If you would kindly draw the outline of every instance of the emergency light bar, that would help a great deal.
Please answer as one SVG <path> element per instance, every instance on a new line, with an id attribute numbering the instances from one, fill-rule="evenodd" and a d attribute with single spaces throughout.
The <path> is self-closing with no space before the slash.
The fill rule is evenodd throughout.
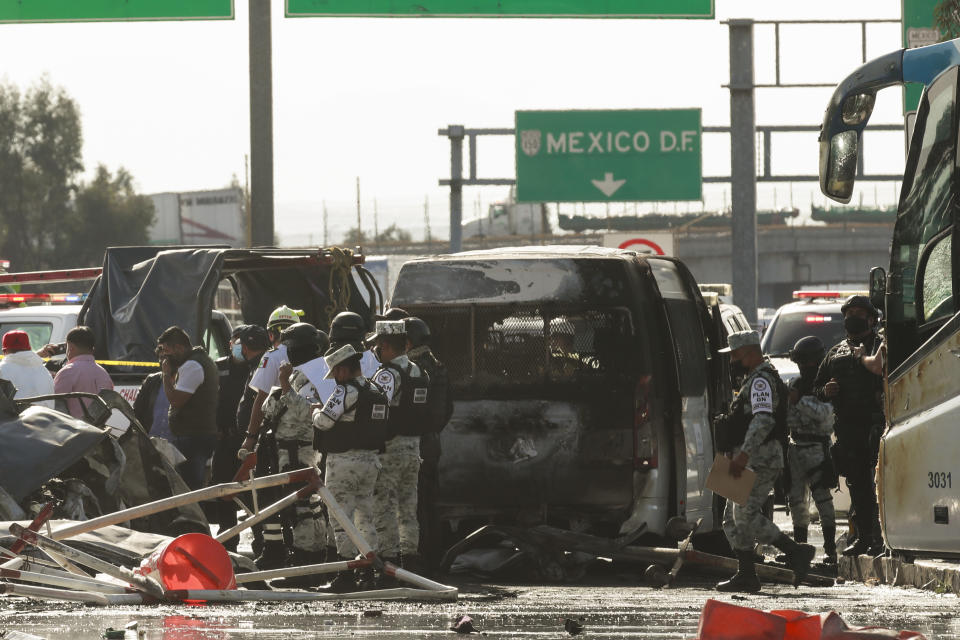
<path id="1" fill-rule="evenodd" d="M 793 299 L 799 300 L 821 298 L 837 299 L 842 298 L 846 298 L 852 295 L 868 295 L 869 292 L 852 290 L 842 291 L 833 291 L 799 290 L 793 292 Z"/>
<path id="2" fill-rule="evenodd" d="M 805 322 L 810 323 L 822 323 L 831 322 L 831 316 L 814 315 L 807 315 L 805 318 Z"/>
<path id="3" fill-rule="evenodd" d="M 0 295 L 0 304 L 15 304 L 45 302 L 70 303 L 82 303 L 87 297 L 87 293 L 77 294 L 55 293 L 5 293 Z"/>

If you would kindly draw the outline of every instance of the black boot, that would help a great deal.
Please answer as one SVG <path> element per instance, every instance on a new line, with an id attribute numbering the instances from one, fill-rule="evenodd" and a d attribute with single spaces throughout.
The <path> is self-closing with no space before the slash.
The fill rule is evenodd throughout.
<path id="1" fill-rule="evenodd" d="M 263 550 L 260 556 L 256 558 L 255 563 L 258 569 L 262 571 L 264 570 L 277 569 L 286 566 L 288 554 L 286 546 L 280 541 L 272 541 L 268 540 L 264 542 Z"/>
<path id="2" fill-rule="evenodd" d="M 856 534 L 856 539 L 842 551 L 842 556 L 855 557 L 867 553 L 871 546 L 871 542 L 870 527 L 858 516 L 854 516 L 853 521 L 854 527 Z"/>
<path id="3" fill-rule="evenodd" d="M 334 578 L 324 590 L 331 593 L 349 593 L 357 590 L 357 586 L 354 575 L 354 571 L 350 569 L 337 572 Z"/>
<path id="4" fill-rule="evenodd" d="M 759 592 L 761 588 L 761 584 L 757 576 L 754 564 L 754 555 L 752 550 L 744 551 L 737 550 L 736 554 L 738 561 L 738 569 L 736 574 L 728 580 L 721 582 L 715 586 L 717 590 L 723 592 L 735 592 L 754 593 Z"/>
<path id="5" fill-rule="evenodd" d="M 788 566 L 794 573 L 794 586 L 797 587 L 809 571 L 810 565 L 816 554 L 815 548 L 811 545 L 804 543 L 800 544 L 781 533 L 777 540 L 773 544 L 787 555 L 787 562 Z"/>
<path id="6" fill-rule="evenodd" d="M 801 527 L 799 526 L 794 526 L 793 531 L 793 540 L 798 543 L 806 543 L 808 538 L 808 530 L 806 526 Z M 778 554 L 775 558 L 775 562 L 785 564 L 789 562 L 789 557 L 785 554 Z"/>
<path id="7" fill-rule="evenodd" d="M 835 566 L 837 562 L 836 533 L 836 525 L 823 525 L 822 528 L 824 539 L 824 549 L 825 555 L 823 561 L 825 565 L 831 566 Z"/>
<path id="8" fill-rule="evenodd" d="M 295 576 L 275 580 L 270 584 L 276 588 L 293 588 L 304 589 L 321 586 L 327 583 L 326 575 L 321 574 L 307 574 L 309 575 Z M 287 566 L 292 567 L 298 567 L 307 565 L 320 564 L 324 562 L 325 552 L 313 552 L 294 549 L 287 562 Z"/>

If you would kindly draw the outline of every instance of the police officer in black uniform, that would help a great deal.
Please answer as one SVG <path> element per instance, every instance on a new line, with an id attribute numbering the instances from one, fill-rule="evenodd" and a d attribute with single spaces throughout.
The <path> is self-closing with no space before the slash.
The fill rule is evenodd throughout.
<path id="1" fill-rule="evenodd" d="M 882 401 L 882 376 L 870 371 L 865 360 L 875 355 L 881 341 L 877 338 L 876 329 L 879 313 L 867 296 L 853 295 L 848 298 L 841 308 L 847 337 L 828 352 L 818 371 L 813 390 L 820 400 L 833 402 L 837 443 L 832 453 L 840 474 L 844 476 L 850 493 L 856 537 L 856 541 L 843 550 L 843 555 L 882 554 L 884 546 L 881 537 L 874 475 L 878 459 L 879 443 L 885 423 Z"/>
<path id="2" fill-rule="evenodd" d="M 426 322 L 416 317 L 409 317 L 404 320 L 407 333 L 407 357 L 429 375 L 428 410 L 429 430 L 420 437 L 421 464 L 419 476 L 417 509 L 420 528 L 419 550 L 427 568 L 432 571 L 438 567 L 442 548 L 440 525 L 436 506 L 439 488 L 440 431 L 445 427 L 453 412 L 453 404 L 449 386 L 449 377 L 445 365 L 437 359 L 429 344 L 431 333 Z"/>

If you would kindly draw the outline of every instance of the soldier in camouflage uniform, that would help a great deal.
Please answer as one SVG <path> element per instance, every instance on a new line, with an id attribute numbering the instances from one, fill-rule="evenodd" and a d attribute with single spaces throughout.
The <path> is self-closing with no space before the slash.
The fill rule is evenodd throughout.
<path id="1" fill-rule="evenodd" d="M 319 465 L 319 456 L 314 446 L 313 409 L 312 404 L 318 402 L 317 391 L 305 374 L 295 368 L 319 357 L 327 341 L 327 336 L 308 323 L 295 323 L 282 332 L 282 340 L 287 348 L 288 360 L 278 369 L 279 387 L 274 387 L 263 405 L 264 421 L 275 424 L 274 437 L 276 442 L 279 473 Z M 306 498 L 298 499 L 294 506 L 266 521 L 264 527 L 264 552 L 258 560 L 258 568 L 275 568 L 287 561 L 294 566 L 322 562 L 326 536 L 322 501 L 316 493 Z M 291 552 L 289 559 L 282 538 L 282 527 L 285 520 L 291 529 Z"/>
<path id="2" fill-rule="evenodd" d="M 326 485 L 336 500 L 346 518 L 355 523 L 367 543 L 376 550 L 379 545 L 374 520 L 374 490 L 381 467 L 377 452 L 384 446 L 388 411 L 388 400 L 383 391 L 362 375 L 361 362 L 362 345 L 349 344 L 327 351 L 325 359 L 329 369 L 326 377 L 335 379 L 338 385 L 325 404 L 313 411 L 313 425 L 319 432 L 318 447 L 326 456 Z M 345 560 L 353 559 L 359 552 L 335 517 L 331 517 L 330 522 L 334 529 L 338 555 Z M 357 585 L 351 573 L 345 571 L 339 573 L 329 587 L 334 592 L 351 591 Z"/>
<path id="3" fill-rule="evenodd" d="M 415 572 L 422 571 L 418 549 L 419 541 L 419 525 L 417 517 L 418 483 L 420 464 L 420 435 L 427 426 L 427 416 L 414 413 L 417 407 L 426 408 L 428 377 L 406 355 L 406 327 L 403 321 L 378 321 L 376 325 L 376 348 L 382 364 L 373 379 L 389 398 L 390 412 L 385 450 L 379 457 L 383 468 L 378 480 L 375 492 L 375 521 L 382 554 L 393 562 L 399 557 L 403 567 Z"/>
<path id="4" fill-rule="evenodd" d="M 873 372 L 869 364 L 881 345 L 874 330 L 880 314 L 866 296 L 854 295 L 849 297 L 841 308 L 847 337 L 828 351 L 818 371 L 814 384 L 814 391 L 820 400 L 833 403 L 837 442 L 834 455 L 838 470 L 845 478 L 850 493 L 852 517 L 856 530 L 856 540 L 843 550 L 843 555 L 859 555 L 865 553 L 875 556 L 885 552 L 881 534 L 875 482 L 880 440 L 885 424 L 882 396 L 882 371 Z"/>
<path id="5" fill-rule="evenodd" d="M 809 511 L 805 498 L 805 489 L 809 487 L 819 513 L 824 538 L 825 564 L 836 564 L 836 522 L 831 490 L 838 484 L 829 452 L 833 430 L 833 406 L 821 401 L 814 396 L 813 385 L 820 363 L 826 353 L 822 340 L 812 335 L 798 340 L 789 356 L 799 366 L 800 376 L 793 380 L 790 386 L 787 422 L 791 437 L 787 457 L 791 480 L 789 500 L 796 542 L 806 543 L 809 523 Z"/>
<path id="6" fill-rule="evenodd" d="M 739 506 L 728 500 L 723 519 L 723 529 L 738 558 L 738 571 L 732 578 L 717 585 L 719 591 L 758 592 L 761 586 L 755 571 L 753 550 L 757 541 L 775 546 L 785 553 L 795 576 L 795 586 L 806 574 L 816 551 L 812 546 L 798 543 L 785 536 L 773 522 L 763 516 L 761 509 L 783 467 L 783 450 L 781 444 L 786 428 L 786 400 L 783 383 L 775 369 L 761 353 L 758 333 L 754 331 L 743 331 L 729 335 L 727 348 L 719 351 L 730 353 L 732 376 L 744 375 L 744 382 L 727 416 L 722 418 L 717 426 L 717 448 L 731 456 L 730 473 L 738 478 L 748 463 L 756 475 L 755 484 L 745 505 Z"/>

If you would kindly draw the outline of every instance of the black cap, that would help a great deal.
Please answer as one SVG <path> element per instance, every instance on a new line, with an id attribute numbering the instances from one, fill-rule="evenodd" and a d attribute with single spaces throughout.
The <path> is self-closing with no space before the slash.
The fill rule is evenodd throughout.
<path id="1" fill-rule="evenodd" d="M 845 314 L 849 308 L 856 307 L 864 309 L 875 318 L 879 318 L 880 313 L 872 303 L 868 297 L 863 295 L 850 295 L 841 307 L 841 313 Z"/>
<path id="2" fill-rule="evenodd" d="M 235 340 L 239 339 L 241 343 L 251 349 L 259 351 L 268 349 L 271 345 L 266 329 L 258 325 L 240 325 L 234 329 L 231 338 Z"/>
<path id="3" fill-rule="evenodd" d="M 381 315 L 376 316 L 376 320 L 381 320 L 394 321 L 403 320 L 411 316 L 410 314 L 402 308 L 389 308 Z"/>
<path id="4" fill-rule="evenodd" d="M 825 347 L 821 339 L 815 336 L 807 336 L 797 341 L 790 352 L 789 356 L 792 361 L 798 364 L 822 361 L 825 355 Z"/>

